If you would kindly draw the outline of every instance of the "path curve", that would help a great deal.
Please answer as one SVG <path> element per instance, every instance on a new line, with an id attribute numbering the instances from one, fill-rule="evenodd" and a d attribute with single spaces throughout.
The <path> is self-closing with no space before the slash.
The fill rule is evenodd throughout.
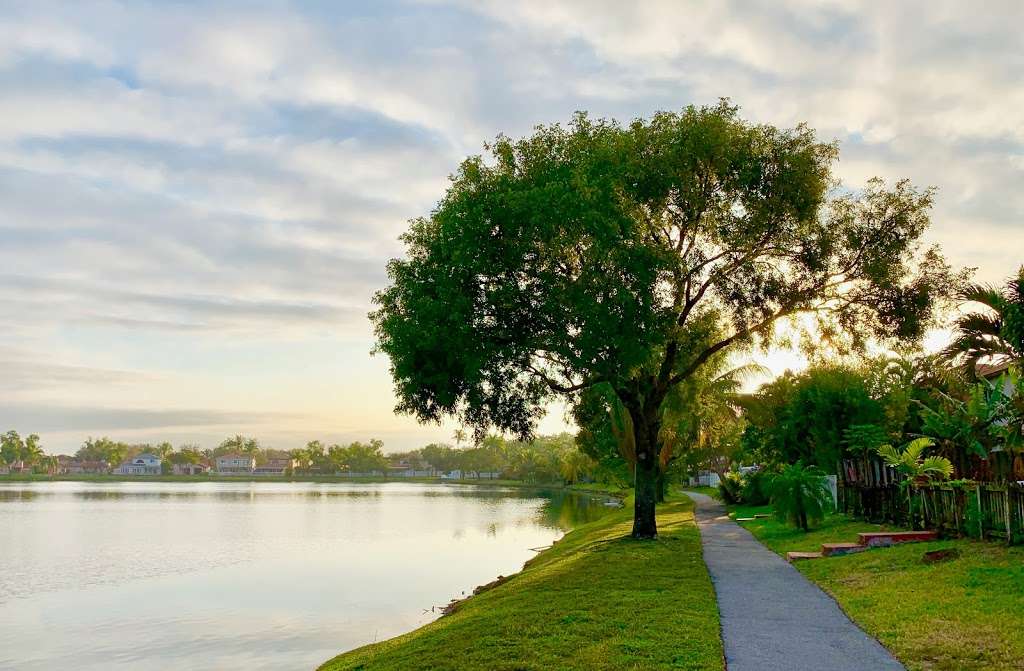
<path id="1" fill-rule="evenodd" d="M 696 518 L 701 533 L 704 557 L 717 594 L 727 667 L 728 671 L 831 671 L 904 670 L 903 666 L 877 641 L 858 628 L 842 611 L 835 601 L 778 555 L 769 550 L 730 518 L 722 504 L 705 495 L 687 492 L 696 505 Z"/>

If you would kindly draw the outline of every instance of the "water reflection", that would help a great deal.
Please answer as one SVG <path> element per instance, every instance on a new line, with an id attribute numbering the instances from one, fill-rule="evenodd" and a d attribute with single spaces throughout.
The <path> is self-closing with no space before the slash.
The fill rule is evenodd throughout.
<path id="1" fill-rule="evenodd" d="M 406 631 L 437 616 L 429 608 L 519 567 L 534 554 L 527 548 L 550 545 L 564 530 L 597 517 L 605 511 L 601 498 L 551 491 L 457 485 L 313 483 L 0 483 L 0 526 L 5 532 L 0 557 L 0 668 L 45 669 L 65 667 L 80 669 L 309 669 L 341 650 Z"/>
<path id="2" fill-rule="evenodd" d="M 541 508 L 545 521 L 553 527 L 566 531 L 595 520 L 608 512 L 607 497 L 566 492 L 561 489 L 544 493 L 546 500 Z"/>

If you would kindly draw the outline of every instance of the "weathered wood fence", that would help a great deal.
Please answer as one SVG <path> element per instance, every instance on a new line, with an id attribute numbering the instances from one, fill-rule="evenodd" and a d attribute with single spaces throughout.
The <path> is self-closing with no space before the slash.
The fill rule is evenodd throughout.
<path id="1" fill-rule="evenodd" d="M 841 463 L 838 487 L 838 505 L 842 512 L 876 522 L 885 522 L 906 526 L 920 525 L 939 530 L 946 535 L 979 537 L 1003 540 L 1008 543 L 1024 543 L 1024 485 L 1018 482 L 995 483 L 941 484 L 914 488 L 914 501 L 908 497 L 908 489 L 900 485 L 904 478 L 892 468 L 877 460 L 864 459 L 860 460 L 845 460 Z"/>

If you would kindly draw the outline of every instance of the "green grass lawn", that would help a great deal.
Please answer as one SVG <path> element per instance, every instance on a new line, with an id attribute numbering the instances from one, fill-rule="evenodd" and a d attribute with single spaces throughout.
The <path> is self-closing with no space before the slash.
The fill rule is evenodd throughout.
<path id="1" fill-rule="evenodd" d="M 995 670 L 1024 669 L 1024 548 L 970 540 L 947 540 L 871 550 L 848 556 L 798 562 L 797 569 L 836 598 L 846 613 L 870 634 L 876 637 L 911 670 Z M 805 534 L 769 519 L 742 523 L 775 552 L 819 550 L 822 542 L 856 541 L 856 533 L 884 528 L 837 514 L 828 518 L 823 525 Z M 921 562 L 924 551 L 954 547 L 961 552 L 960 558 L 932 565 Z M 734 516 L 745 517 L 769 509 L 741 507 L 735 508 Z"/>
<path id="2" fill-rule="evenodd" d="M 456 612 L 405 635 L 346 653 L 326 663 L 322 669 L 401 669 L 518 670 L 683 669 L 720 671 L 724 667 L 717 608 L 713 589 L 702 558 L 699 534 L 689 500 L 673 500 L 659 508 L 660 538 L 656 541 L 634 541 L 627 538 L 631 523 L 631 505 L 573 531 L 527 564 L 523 571 L 502 584 L 462 603 Z"/>

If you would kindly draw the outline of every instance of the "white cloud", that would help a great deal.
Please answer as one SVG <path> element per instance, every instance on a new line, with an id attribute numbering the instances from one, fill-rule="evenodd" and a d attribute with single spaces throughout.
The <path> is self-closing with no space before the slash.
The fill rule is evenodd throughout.
<path id="1" fill-rule="evenodd" d="M 254 426 L 283 442 L 318 433 L 342 436 L 386 433 L 403 447 L 444 437 L 447 429 L 418 428 L 410 419 L 393 420 L 385 363 L 365 361 L 371 343 L 365 313 L 407 219 L 430 211 L 460 159 L 499 132 L 524 135 L 534 124 L 565 120 L 578 108 L 622 120 L 729 95 L 752 120 L 784 125 L 807 121 L 844 150 L 837 172 L 854 187 L 874 174 L 939 187 L 932 234 L 956 263 L 979 266 L 979 277 L 996 282 L 1020 263 L 1024 240 L 1024 91 L 1018 32 L 1024 9 L 1015 2 L 987 2 L 983 11 L 952 1 L 879 4 L 865 0 L 791 0 L 768 4 L 533 0 L 521 2 L 433 2 L 345 6 L 328 3 L 66 3 L 41 1 L 6 4 L 0 16 L 0 311 L 6 325 L 0 345 L 28 347 L 37 354 L 0 362 L 0 377 L 52 379 L 78 371 L 135 371 L 142 377 L 107 386 L 98 372 L 75 378 L 64 397 L 35 384 L 31 402 L 89 400 L 117 430 L 118 408 L 158 421 L 152 410 L 203 408 L 237 418 L 251 412 L 287 412 L 292 420 Z M 176 435 L 211 438 L 207 429 L 181 429 Z M 139 426 L 136 435 L 150 436 L 160 429 Z M 544 427 L 561 426 L 558 410 Z M 58 440 L 77 442 L 70 427 Z"/>

